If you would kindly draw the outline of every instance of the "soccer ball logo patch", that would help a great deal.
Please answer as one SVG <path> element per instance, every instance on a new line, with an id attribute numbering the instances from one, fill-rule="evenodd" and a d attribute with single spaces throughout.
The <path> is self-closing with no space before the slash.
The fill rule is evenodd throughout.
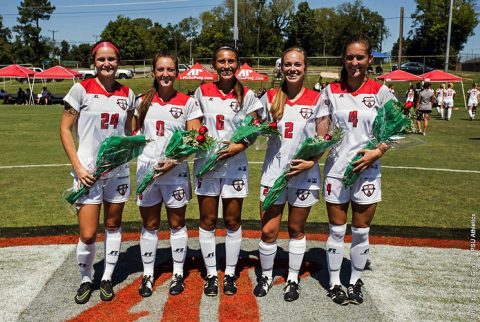
<path id="1" fill-rule="evenodd" d="M 245 184 L 244 180 L 233 180 L 232 184 L 233 188 L 237 191 L 241 191 L 244 188 Z"/>
<path id="2" fill-rule="evenodd" d="M 310 195 L 310 191 L 305 189 L 298 189 L 296 193 L 298 198 L 302 201 L 305 201 L 309 196 Z"/>
<path id="3" fill-rule="evenodd" d="M 183 114 L 183 112 L 181 108 L 172 107 L 169 112 L 170 112 L 173 117 L 177 119 Z"/>
<path id="4" fill-rule="evenodd" d="M 127 100 L 123 99 L 117 99 L 117 102 L 116 102 L 118 106 L 124 110 L 126 110 L 128 106 Z"/>
<path id="5" fill-rule="evenodd" d="M 172 196 L 178 201 L 182 201 L 180 200 L 184 199 L 185 195 L 185 190 L 183 189 L 178 189 L 173 191 Z"/>
<path id="6" fill-rule="evenodd" d="M 370 97 L 364 97 L 362 101 L 366 107 L 367 106 L 369 108 L 373 108 L 371 107 L 375 106 L 375 98 L 372 96 L 368 96 Z"/>
<path id="7" fill-rule="evenodd" d="M 128 190 L 128 184 L 120 184 L 122 185 L 118 185 L 116 191 L 121 194 L 120 195 L 124 196 Z"/>
<path id="8" fill-rule="evenodd" d="M 363 185 L 361 190 L 367 197 L 371 197 L 373 194 L 375 190 L 375 185 L 373 184 L 365 184 L 367 185 Z"/>
<path id="9" fill-rule="evenodd" d="M 299 112 L 304 119 L 309 119 L 313 114 L 313 110 L 309 108 L 301 108 Z"/>
<path id="10" fill-rule="evenodd" d="M 237 101 L 232 101 L 230 104 L 230 108 L 236 113 L 240 111 L 241 107 L 240 109 L 240 106 Z"/>

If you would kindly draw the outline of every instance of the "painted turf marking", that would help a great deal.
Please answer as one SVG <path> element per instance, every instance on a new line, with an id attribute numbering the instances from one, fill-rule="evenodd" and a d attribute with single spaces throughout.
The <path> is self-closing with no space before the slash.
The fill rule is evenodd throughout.
<path id="1" fill-rule="evenodd" d="M 470 170 L 458 169 L 436 168 L 417 167 L 397 166 L 388 166 L 382 165 L 382 168 L 394 169 L 417 170 L 431 171 L 444 172 L 465 173 L 469 173 L 480 174 L 480 170 Z M 39 164 L 37 165 L 27 165 L 5 166 L 0 166 L 0 170 L 3 169 L 30 168 L 43 167 L 53 167 L 70 166 L 70 164 Z M 253 161 L 248 164 L 263 164 L 263 162 Z M 323 166 L 325 164 L 321 163 L 319 164 Z M 131 162 L 134 163 L 136 162 Z M 188 162 L 191 163 L 193 162 Z"/>

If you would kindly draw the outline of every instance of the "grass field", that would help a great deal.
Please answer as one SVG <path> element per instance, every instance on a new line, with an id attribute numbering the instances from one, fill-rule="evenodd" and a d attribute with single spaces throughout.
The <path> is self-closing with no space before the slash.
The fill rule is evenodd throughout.
<path id="1" fill-rule="evenodd" d="M 427 136 L 410 135 L 395 149 L 387 153 L 383 159 L 383 201 L 379 206 L 374 224 L 396 227 L 468 228 L 470 215 L 478 211 L 477 195 L 475 188 L 480 177 L 480 156 L 479 152 L 480 136 L 480 120 L 469 121 L 467 111 L 459 104 L 459 109 L 455 111 L 450 122 L 440 120 L 434 116 Z M 62 193 L 71 185 L 70 166 L 65 166 L 68 162 L 59 139 L 59 122 L 63 106 L 30 106 L 0 105 L 0 134 L 2 138 L 0 161 L 0 227 L 19 227 L 71 225 L 76 223 L 76 218 L 63 200 Z M 244 204 L 243 219 L 258 220 L 258 206 L 259 178 L 266 142 L 259 139 L 257 143 L 258 150 L 250 148 L 248 152 L 250 164 L 250 193 Z M 137 93 L 145 90 L 151 83 L 151 78 L 136 78 L 123 81 Z M 326 223 L 325 203 L 321 202 L 312 209 L 309 222 Z M 138 209 L 132 200 L 128 202 L 124 215 L 124 222 L 139 222 Z M 70 80 L 47 84 L 53 93 L 66 93 L 71 86 Z M 451 172 L 435 170 L 401 169 L 388 167 L 411 167 L 462 170 L 474 170 L 473 173 Z M 188 219 L 198 219 L 198 206 L 194 198 L 188 208 Z M 177 82 L 177 87 L 183 91 L 196 89 L 197 82 Z M 467 88 L 471 80 L 480 81 L 480 74 L 463 73 Z M 13 81 L 6 84 L 7 91 L 13 93 L 20 84 Z M 397 93 L 403 93 L 408 83 L 395 83 Z M 312 87 L 317 78 L 310 74 L 306 85 Z M 58 166 L 7 168 L 11 166 L 36 165 L 52 165 Z M 456 84 L 457 96 L 460 102 L 461 88 Z M 248 84 L 253 88 L 266 84 Z M 135 171 L 134 163 L 131 168 L 132 178 Z"/>

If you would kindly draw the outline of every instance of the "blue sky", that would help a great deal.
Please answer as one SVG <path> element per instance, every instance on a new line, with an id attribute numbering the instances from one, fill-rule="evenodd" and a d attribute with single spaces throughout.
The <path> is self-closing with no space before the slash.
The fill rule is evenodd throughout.
<path id="1" fill-rule="evenodd" d="M 175 23 L 188 16 L 198 17 L 199 13 L 210 9 L 222 3 L 222 0 L 89 0 L 79 1 L 75 0 L 50 0 L 57 8 L 49 21 L 41 21 L 42 35 L 51 37 L 54 29 L 56 41 L 66 40 L 72 44 L 86 42 L 94 42 L 109 21 L 116 19 L 117 15 L 121 14 L 132 18 L 145 17 L 162 24 Z M 398 39 L 400 7 L 404 7 L 405 16 L 404 27 L 404 37 L 410 29 L 411 23 L 410 15 L 415 11 L 415 0 L 363 0 L 364 6 L 376 11 L 385 18 L 386 25 L 389 29 L 390 35 L 383 42 L 383 51 L 389 51 L 397 38 Z M 0 13 L 3 17 L 5 27 L 11 27 L 17 24 L 17 7 L 21 0 L 2 0 L 2 9 Z M 462 52 L 480 54 L 480 24 L 475 30 L 475 35 L 470 37 Z M 335 7 L 347 1 L 341 0 L 309 0 L 310 8 Z"/>

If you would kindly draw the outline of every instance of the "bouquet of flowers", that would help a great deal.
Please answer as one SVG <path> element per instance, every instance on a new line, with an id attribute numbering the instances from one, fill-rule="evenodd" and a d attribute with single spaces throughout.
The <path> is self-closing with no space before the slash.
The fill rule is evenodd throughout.
<path id="1" fill-rule="evenodd" d="M 379 112 L 374 120 L 372 134 L 373 132 L 373 137 L 366 145 L 363 149 L 374 149 L 381 143 L 385 143 L 389 145 L 395 143 L 401 133 L 410 125 L 410 120 L 402 113 L 403 105 L 394 99 L 390 99 Z M 345 171 L 343 180 L 346 187 L 353 185 L 360 175 L 361 174 L 352 170 L 356 167 L 352 164 L 359 160 L 363 155 L 358 153 L 350 162 Z"/>
<path id="2" fill-rule="evenodd" d="M 92 176 L 97 180 L 103 175 L 135 158 L 140 155 L 145 145 L 148 141 L 146 140 L 144 135 L 138 135 L 136 136 L 111 136 L 104 140 L 100 146 L 96 160 L 96 168 Z M 72 191 L 65 199 L 72 205 L 90 189 L 82 184 L 79 189 Z"/>
<path id="3" fill-rule="evenodd" d="M 309 137 L 304 140 L 294 156 L 293 159 L 311 160 L 322 154 L 329 148 L 341 140 L 341 133 L 339 129 L 335 129 L 332 134 L 327 134 L 323 137 Z M 281 194 L 287 186 L 290 177 L 287 175 L 290 169 L 285 169 L 283 173 L 277 178 L 273 185 L 269 190 L 267 195 L 262 205 L 262 210 L 266 211 L 268 209 L 277 201 Z"/>
<path id="4" fill-rule="evenodd" d="M 178 161 L 180 159 L 185 158 L 194 153 L 206 150 L 214 144 L 214 139 L 207 134 L 208 130 L 206 126 L 201 126 L 198 131 L 194 130 L 187 131 L 179 130 L 175 131 L 171 137 L 165 149 L 165 156 L 169 159 Z M 160 176 L 164 173 L 158 172 L 160 162 L 148 171 L 142 181 L 138 186 L 136 190 L 136 194 L 140 194 L 154 181 L 156 177 Z"/>
<path id="5" fill-rule="evenodd" d="M 271 122 L 269 123 L 265 122 L 261 122 L 257 119 L 250 115 L 248 115 L 242 122 L 238 128 L 235 131 L 229 141 L 234 143 L 249 142 L 253 142 L 258 136 L 263 135 L 279 135 L 278 127 L 276 122 Z M 196 176 L 199 177 L 203 176 L 206 173 L 214 168 L 218 160 L 218 152 L 222 151 L 229 146 L 225 144 L 217 150 L 213 152 L 211 156 L 201 169 L 198 172 Z"/>

